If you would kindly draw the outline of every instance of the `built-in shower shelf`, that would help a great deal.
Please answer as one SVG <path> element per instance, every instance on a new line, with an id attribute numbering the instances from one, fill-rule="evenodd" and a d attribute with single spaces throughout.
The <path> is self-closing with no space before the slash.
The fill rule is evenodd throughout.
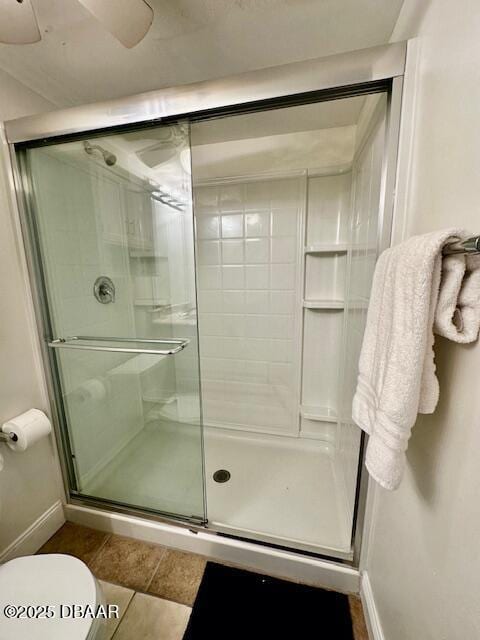
<path id="1" fill-rule="evenodd" d="M 320 406 L 312 405 L 300 405 L 300 412 L 301 416 L 305 419 L 314 421 L 331 422 L 337 422 L 338 418 L 337 412 L 333 409 L 329 407 Z"/>
<path id="2" fill-rule="evenodd" d="M 140 354 L 130 358 L 130 359 L 114 368 L 109 371 L 109 376 L 118 375 L 130 375 L 128 376 L 140 375 L 158 366 L 167 356 L 154 354 Z"/>
<path id="3" fill-rule="evenodd" d="M 160 307 L 168 305 L 170 302 L 165 299 L 135 299 L 134 302 L 134 306 L 141 307 Z"/>
<path id="4" fill-rule="evenodd" d="M 348 245 L 345 243 L 314 243 L 305 247 L 305 254 L 318 254 L 329 253 L 342 254 L 346 253 L 348 249 Z"/>
<path id="5" fill-rule="evenodd" d="M 160 392 L 147 392 L 142 394 L 142 399 L 144 402 L 156 404 L 169 404 L 174 401 L 177 397 L 175 393 L 163 394 Z"/>
<path id="6" fill-rule="evenodd" d="M 346 303 L 342 300 L 335 300 L 315 299 L 310 300 L 303 300 L 303 307 L 307 309 L 317 310 L 326 309 L 343 309 Z"/>
<path id="7" fill-rule="evenodd" d="M 143 259 L 141 258 L 162 259 L 167 259 L 167 256 L 156 253 L 154 250 L 129 250 L 129 258 L 138 258 Z"/>

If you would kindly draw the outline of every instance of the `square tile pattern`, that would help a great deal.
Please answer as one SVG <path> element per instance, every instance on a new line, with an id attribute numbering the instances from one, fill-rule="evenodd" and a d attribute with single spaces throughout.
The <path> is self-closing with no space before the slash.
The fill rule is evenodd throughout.
<path id="1" fill-rule="evenodd" d="M 195 188 L 195 206 L 198 260 L 198 289 L 200 348 L 202 354 L 203 406 L 205 423 L 226 426 L 241 426 L 262 431 L 288 433 L 298 430 L 298 416 L 295 402 L 296 362 L 294 351 L 297 330 L 295 313 L 299 289 L 300 214 L 304 205 L 303 177 L 273 180 L 265 179 L 232 184 L 201 186 Z M 252 396 L 257 399 L 246 412 L 241 410 Z"/>
<path id="2" fill-rule="evenodd" d="M 63 553 L 77 557 L 84 561 L 100 581 L 107 603 L 119 605 L 119 619 L 110 619 L 107 624 L 105 640 L 131 640 L 139 638 L 146 640 L 182 640 L 206 564 L 206 559 L 197 555 L 181 552 L 133 539 L 106 533 L 68 522 L 39 550 L 39 553 Z M 361 603 L 357 597 L 351 595 L 349 599 L 355 640 L 368 640 Z"/>

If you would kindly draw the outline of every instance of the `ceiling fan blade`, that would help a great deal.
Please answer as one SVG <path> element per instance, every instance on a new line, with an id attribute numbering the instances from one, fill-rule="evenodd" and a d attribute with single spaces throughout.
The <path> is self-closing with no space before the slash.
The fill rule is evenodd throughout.
<path id="1" fill-rule="evenodd" d="M 131 48 L 140 42 L 148 31 L 152 23 L 154 14 L 152 8 L 143 0 L 79 0 L 84 7 L 113 35 L 127 48 Z"/>
<path id="2" fill-rule="evenodd" d="M 40 41 L 41 36 L 35 15 L 30 0 L 23 0 L 20 2 L 17 0 L 0 0 L 0 42 L 7 44 L 28 44 Z"/>

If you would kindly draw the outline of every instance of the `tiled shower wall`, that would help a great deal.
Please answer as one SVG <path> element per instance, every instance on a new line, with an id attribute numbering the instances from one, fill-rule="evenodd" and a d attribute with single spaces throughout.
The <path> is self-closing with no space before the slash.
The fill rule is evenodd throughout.
<path id="1" fill-rule="evenodd" d="M 200 348 L 204 419 L 206 424 L 267 432 L 294 433 L 298 432 L 298 378 L 299 354 L 297 350 L 299 295 L 299 259 L 301 215 L 305 202 L 305 176 L 197 186 L 195 190 Z"/>
<path id="2" fill-rule="evenodd" d="M 100 168 L 90 170 L 57 157 L 47 149 L 33 149 L 30 156 L 35 198 L 38 210 L 38 226 L 46 264 L 46 279 L 55 336 L 89 335 L 96 336 L 135 336 L 132 308 L 132 294 L 125 226 L 125 188 Z M 129 357 L 122 354 L 88 351 L 58 350 L 57 355 L 61 363 L 62 384 L 80 482 L 85 482 L 143 426 L 141 391 L 137 374 L 130 373 L 120 366 Z M 98 275 L 109 275 L 116 284 L 116 303 L 108 305 L 99 304 L 93 296 L 93 284 Z"/>

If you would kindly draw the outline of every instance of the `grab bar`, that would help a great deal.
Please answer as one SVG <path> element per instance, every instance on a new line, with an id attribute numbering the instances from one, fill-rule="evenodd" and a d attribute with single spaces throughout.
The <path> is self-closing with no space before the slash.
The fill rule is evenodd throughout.
<path id="1" fill-rule="evenodd" d="M 72 336 L 65 338 L 58 338 L 47 343 L 50 348 L 56 348 L 79 349 L 97 351 L 144 354 L 165 355 L 173 355 L 184 349 L 189 343 L 190 339 L 139 339 L 129 338 L 107 337 L 77 336 Z M 151 349 L 140 347 L 127 347 L 105 346 L 93 344 L 80 344 L 76 341 L 91 342 L 106 342 L 129 343 L 172 345 L 165 349 Z"/>

